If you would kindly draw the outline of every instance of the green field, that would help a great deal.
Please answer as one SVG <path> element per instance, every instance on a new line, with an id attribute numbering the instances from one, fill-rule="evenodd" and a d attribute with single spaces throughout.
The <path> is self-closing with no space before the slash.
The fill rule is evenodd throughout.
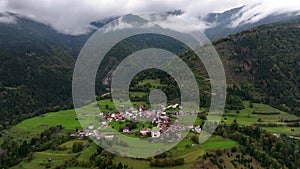
<path id="1" fill-rule="evenodd" d="M 300 118 L 296 116 L 285 112 L 284 112 L 265 104 L 253 103 L 253 107 L 251 109 L 250 106 L 250 102 L 246 101 L 243 101 L 245 109 L 239 111 L 239 114 L 235 111 L 230 111 L 223 113 L 222 122 L 226 124 L 231 124 L 235 118 L 237 120 L 239 124 L 245 125 L 260 124 L 264 124 L 273 123 L 278 125 L 280 126 L 274 127 L 261 127 L 271 132 L 282 134 L 286 134 L 295 136 L 299 136 L 300 134 L 300 127 L 296 127 L 292 129 L 296 130 L 293 132 L 291 131 L 292 127 L 286 127 L 287 123 L 283 122 L 283 120 L 296 120 Z M 280 112 L 280 114 L 276 115 L 268 115 L 252 114 L 253 111 L 264 112 Z"/>
<path id="2" fill-rule="evenodd" d="M 260 119 L 264 122 L 278 122 L 282 119 L 283 120 L 289 120 L 296 119 L 300 118 L 296 116 L 279 110 L 270 106 L 265 104 L 253 103 L 253 108 L 250 108 L 250 103 L 247 101 L 242 102 L 244 103 L 245 109 L 239 111 L 239 113 L 238 113 L 235 111 L 229 110 L 226 114 L 226 111 L 223 115 L 222 120 L 226 120 L 224 119 L 227 118 L 226 123 L 231 123 L 235 118 L 238 120 L 239 124 L 243 124 L 247 125 L 252 124 L 258 121 L 258 119 Z M 266 112 L 280 112 L 280 114 L 276 115 L 266 115 L 252 114 L 253 111 Z"/>
<path id="3" fill-rule="evenodd" d="M 149 95 L 143 92 L 130 92 L 130 95 L 133 97 L 143 97 Z"/>
<path id="4" fill-rule="evenodd" d="M 273 133 L 284 134 L 292 136 L 300 137 L 300 127 L 290 127 L 282 126 L 280 127 L 261 127 L 264 129 Z M 294 129 L 294 131 L 292 131 L 290 130 Z"/>
<path id="5" fill-rule="evenodd" d="M 60 145 L 62 147 L 66 147 L 66 150 L 48 150 L 40 152 L 35 152 L 33 156 L 33 160 L 29 161 L 25 160 L 23 161 L 18 165 L 14 167 L 11 168 L 14 169 L 28 169 L 45 168 L 46 164 L 50 164 L 51 168 L 55 168 L 58 165 L 62 164 L 66 161 L 79 155 L 78 159 L 89 159 L 89 156 L 91 156 L 97 145 L 93 144 L 91 144 L 88 148 L 89 142 L 86 140 L 74 140 L 70 141 Z M 78 153 L 72 153 L 72 146 L 74 142 L 82 142 L 85 147 L 85 148 L 82 152 Z M 48 160 L 51 159 L 51 161 Z"/>
<path id="6" fill-rule="evenodd" d="M 210 138 L 205 142 L 201 144 L 193 144 L 195 143 L 189 138 L 193 135 L 190 133 L 187 137 L 180 142 L 176 147 L 169 151 L 173 154 L 178 157 L 184 157 L 186 162 L 191 162 L 198 158 L 198 157 L 203 155 L 206 151 L 218 149 L 223 149 L 235 147 L 239 145 L 238 143 L 230 139 L 221 137 L 219 136 L 213 136 Z"/>
<path id="7" fill-rule="evenodd" d="M 40 116 L 25 120 L 8 130 L 3 130 L 0 140 L 6 137 L 16 140 L 20 140 L 29 139 L 43 131 L 51 126 L 63 125 L 64 129 L 63 132 L 75 132 L 76 128 L 80 129 L 81 127 L 74 110 L 63 110 L 58 112 L 51 112 Z M 254 103 L 252 108 L 250 108 L 250 102 L 244 102 L 245 108 L 238 113 L 235 111 L 229 111 L 223 114 L 222 121 L 227 124 L 232 123 L 234 119 L 237 119 L 238 123 L 244 125 L 250 125 L 258 122 L 258 118 L 263 121 L 259 123 L 276 123 L 284 126 L 276 127 L 261 127 L 274 133 L 283 133 L 294 136 L 299 136 L 300 131 L 300 127 L 292 128 L 295 130 L 291 132 L 291 128 L 286 126 L 286 123 L 280 121 L 280 120 L 297 119 L 297 117 L 281 111 L 267 105 Z M 34 157 L 32 161 L 29 162 L 25 160 L 14 168 L 26 169 L 37 168 L 44 168 L 49 158 L 52 158 L 51 167 L 55 167 L 55 165 L 75 157 L 80 161 L 86 161 L 95 152 L 97 144 L 90 143 L 86 140 L 73 140 L 63 144 L 59 145 L 67 148 L 68 149 L 59 151 L 53 150 L 49 150 L 34 153 Z M 194 134 L 190 133 L 183 140 L 168 152 L 170 154 L 174 157 L 185 159 L 186 164 L 182 166 L 172 167 L 173 169 L 188 168 L 192 162 L 198 159 L 208 151 L 211 151 L 217 149 L 226 149 L 240 146 L 236 142 L 227 138 L 223 138 L 219 136 L 213 136 L 202 144 L 195 144 L 190 138 Z M 137 168 L 146 169 L 150 168 L 149 161 L 126 158 L 122 158 L 117 156 L 112 160 L 117 164 L 120 160 L 124 164 Z M 74 154 L 71 150 L 73 143 L 78 141 L 83 143 L 85 147 L 83 151 L 78 154 Z M 98 102 L 102 110 L 107 111 L 111 111 L 114 104 L 109 100 L 103 100 Z M 253 111 L 276 112 L 280 112 L 280 115 L 262 115 L 252 114 Z M 122 124 L 113 121 L 110 125 L 117 129 L 119 129 L 127 124 L 126 123 Z M 139 151 L 138 146 L 144 147 L 143 143 L 139 142 L 133 142 L 132 145 L 136 149 L 133 151 Z M 95 110 L 95 104 L 88 105 L 85 110 Z M 137 130 L 141 128 L 142 124 L 138 123 Z M 201 123 L 198 119 L 195 123 Z"/>
<path id="8" fill-rule="evenodd" d="M 2 134 L 3 137 L 0 137 L 0 141 L 6 138 L 12 139 L 19 140 L 29 139 L 39 134 L 45 130 L 52 126 L 63 125 L 63 126 L 67 132 L 68 131 L 75 132 L 76 128 L 81 128 L 81 125 L 80 125 L 78 120 L 76 120 L 77 117 L 74 110 L 63 110 L 63 111 L 48 113 L 42 116 L 39 116 L 25 120 L 15 126 L 14 126 L 7 130 L 4 130 Z"/>
<path id="9" fill-rule="evenodd" d="M 163 86 L 163 84 L 161 84 L 159 79 L 148 79 L 140 81 L 137 85 L 138 86 L 142 87 L 147 84 L 151 85 L 151 87 L 154 87 L 152 88 Z"/>
<path id="10" fill-rule="evenodd" d="M 209 151 L 217 149 L 225 149 L 239 146 L 239 144 L 234 141 L 218 136 L 213 136 L 206 142 L 202 144 L 198 144 L 196 145 L 190 140 L 189 136 L 193 134 L 189 134 L 187 138 L 183 139 L 181 142 L 168 152 L 169 154 L 171 153 L 173 157 L 184 158 L 185 160 L 185 165 L 181 166 L 169 167 L 175 169 L 188 168 L 190 164 L 201 156 L 205 154 L 206 151 Z M 150 169 L 149 161 L 136 159 L 126 158 L 116 157 L 115 156 L 114 161 L 118 163 L 118 162 L 122 161 L 122 163 L 126 164 L 135 168 L 144 169 Z M 157 168 L 159 167 L 154 167 Z"/>
<path id="11" fill-rule="evenodd" d="M 76 129 L 81 129 L 82 127 L 77 119 L 78 118 L 75 111 L 73 109 L 69 110 L 63 110 L 56 112 L 50 112 L 43 115 L 27 119 L 16 125 L 7 130 L 2 130 L 2 137 L 0 137 L 0 142 L 5 138 L 20 140 L 29 139 L 31 138 L 52 126 L 62 125 L 66 131 L 75 132 Z M 109 100 L 99 100 L 97 107 L 99 104 L 99 110 L 96 106 L 96 103 L 94 103 L 84 107 L 84 110 L 91 115 L 96 115 L 94 114 L 101 111 L 106 112 L 112 112 L 114 105 L 114 103 Z M 81 123 L 86 126 L 92 121 L 96 121 L 95 117 L 91 116 L 82 116 L 84 115 L 78 117 L 81 118 Z M 133 103 L 138 105 L 144 103 Z M 125 102 L 121 104 L 129 105 Z M 106 105 L 108 105 L 108 110 Z"/>

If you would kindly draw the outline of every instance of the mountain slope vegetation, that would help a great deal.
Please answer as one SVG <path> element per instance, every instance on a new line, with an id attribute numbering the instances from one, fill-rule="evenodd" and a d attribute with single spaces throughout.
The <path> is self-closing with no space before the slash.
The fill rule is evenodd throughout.
<path id="1" fill-rule="evenodd" d="M 300 34 L 300 18 L 289 21 L 262 26 L 216 41 L 214 44 L 221 57 L 226 68 L 227 76 L 228 79 L 231 83 L 232 92 L 236 92 L 248 100 L 255 102 L 260 102 L 267 103 L 292 113 L 300 115 L 300 99 L 299 93 L 300 87 L 300 81 L 299 77 L 300 69 L 300 42 L 299 38 Z"/>
<path id="2" fill-rule="evenodd" d="M 71 75 L 76 56 L 80 48 L 80 44 L 77 40 L 84 37 L 72 37 L 58 34 L 57 32 L 42 24 L 23 18 L 19 18 L 16 24 L 0 24 L 0 93 L 0 120 L 1 124 L 0 129 L 4 128 L 11 123 L 16 123 L 24 118 L 39 114 L 50 109 L 52 110 L 59 109 L 58 105 L 64 108 L 69 108 L 72 104 L 70 99 L 71 93 Z"/>

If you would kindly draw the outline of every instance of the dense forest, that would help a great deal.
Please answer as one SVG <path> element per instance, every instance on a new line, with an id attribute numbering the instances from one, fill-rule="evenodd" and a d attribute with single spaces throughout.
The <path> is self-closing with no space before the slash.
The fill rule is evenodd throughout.
<path id="1" fill-rule="evenodd" d="M 69 44 L 67 39 L 72 38 L 58 35 L 55 31 L 50 29 L 46 26 L 26 19 L 20 19 L 18 25 L 1 23 L 0 28 L 0 77 L 0 123 L 1 121 L 0 129 L 6 128 L 8 125 L 17 123 L 26 118 L 49 111 L 54 111 L 63 108 L 70 108 L 72 104 L 70 99 L 71 93 L 70 87 L 71 81 L 72 68 L 75 62 L 75 54 L 78 49 L 72 48 L 73 44 Z"/>
<path id="2" fill-rule="evenodd" d="M 267 103 L 288 112 L 300 115 L 299 104 L 300 95 L 299 97 L 300 82 L 299 75 L 300 52 L 299 40 L 300 32 L 299 30 L 300 18 L 294 20 L 262 26 L 233 35 L 215 42 L 214 44 L 223 60 L 225 65 L 228 79 L 232 85 L 230 91 L 235 92 L 242 96 L 246 100 L 250 100 L 254 102 L 260 102 Z"/>

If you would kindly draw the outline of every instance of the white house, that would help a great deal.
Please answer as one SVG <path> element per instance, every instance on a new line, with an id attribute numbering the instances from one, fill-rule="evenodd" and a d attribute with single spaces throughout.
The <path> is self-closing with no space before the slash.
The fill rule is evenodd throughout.
<path id="1" fill-rule="evenodd" d="M 159 138 L 160 136 L 160 132 L 158 128 L 154 127 L 151 132 L 151 137 L 154 138 Z"/>
<path id="2" fill-rule="evenodd" d="M 89 130 L 93 130 L 94 128 L 94 124 L 90 124 L 88 127 Z"/>
<path id="3" fill-rule="evenodd" d="M 202 130 L 200 126 L 198 126 L 194 128 L 194 132 L 200 134 Z"/>
<path id="4" fill-rule="evenodd" d="M 140 134 L 145 135 L 147 135 L 147 133 L 151 132 L 151 129 L 147 128 L 144 128 L 140 130 Z"/>
<path id="5" fill-rule="evenodd" d="M 175 104 L 171 107 L 173 108 L 177 108 L 179 105 L 180 104 Z"/>
<path id="6" fill-rule="evenodd" d="M 124 127 L 123 129 L 123 133 L 128 133 L 129 131 L 129 127 Z"/>
<path id="7" fill-rule="evenodd" d="M 189 125 L 188 126 L 189 129 L 193 129 L 195 127 L 191 124 Z"/>
<path id="8" fill-rule="evenodd" d="M 107 139 L 113 139 L 114 137 L 114 135 L 105 135 L 104 138 Z"/>

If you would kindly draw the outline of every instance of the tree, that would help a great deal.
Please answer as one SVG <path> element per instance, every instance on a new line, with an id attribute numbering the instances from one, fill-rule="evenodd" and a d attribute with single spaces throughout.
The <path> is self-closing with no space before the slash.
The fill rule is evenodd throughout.
<path id="1" fill-rule="evenodd" d="M 117 167 L 117 169 L 123 169 L 123 165 L 120 161 Z"/>
<path id="2" fill-rule="evenodd" d="M 72 146 L 72 152 L 74 153 L 78 153 L 78 152 L 82 151 L 83 147 L 83 144 L 80 142 L 74 142 Z"/>
<path id="3" fill-rule="evenodd" d="M 242 100 L 239 96 L 233 95 L 229 95 L 226 101 L 226 108 L 232 110 L 240 110 L 244 109 L 243 101 Z"/>
<path id="4" fill-rule="evenodd" d="M 199 136 L 197 135 L 193 135 L 191 138 L 191 140 L 197 144 L 199 144 Z"/>

